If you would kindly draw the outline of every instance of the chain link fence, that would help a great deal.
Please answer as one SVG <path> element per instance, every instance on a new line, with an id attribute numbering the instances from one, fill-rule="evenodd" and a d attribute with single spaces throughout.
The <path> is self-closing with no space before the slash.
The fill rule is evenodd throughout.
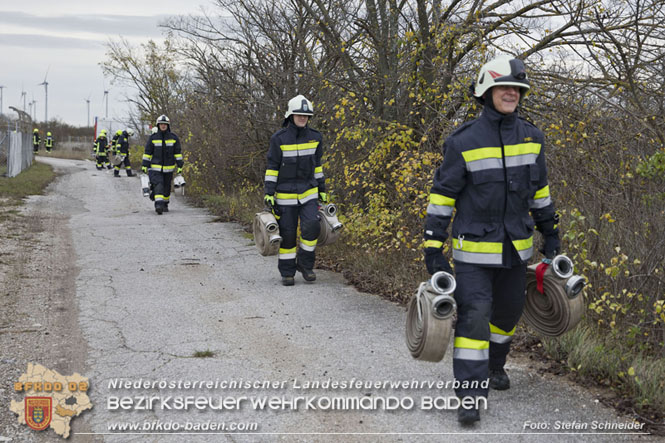
<path id="1" fill-rule="evenodd" d="M 0 131 L 0 164 L 7 164 L 6 177 L 15 177 L 22 171 L 30 166 L 33 160 L 33 150 L 31 142 L 31 134 L 14 131 Z"/>

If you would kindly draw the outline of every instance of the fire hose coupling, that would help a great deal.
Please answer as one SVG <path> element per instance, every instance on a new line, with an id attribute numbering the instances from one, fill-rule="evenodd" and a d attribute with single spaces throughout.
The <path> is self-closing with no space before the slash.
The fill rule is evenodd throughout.
<path id="1" fill-rule="evenodd" d="M 566 280 L 564 287 L 567 295 L 570 299 L 576 297 L 582 290 L 587 283 L 585 277 L 578 275 L 574 275 L 574 265 L 571 259 L 564 255 L 558 255 L 553 258 L 551 264 L 553 273 L 562 280 Z"/>
<path id="2" fill-rule="evenodd" d="M 334 243 L 338 238 L 343 225 L 338 219 L 338 210 L 336 205 L 332 203 L 328 203 L 319 207 L 318 211 L 320 227 L 319 236 L 317 242 L 317 246 L 325 246 Z"/>

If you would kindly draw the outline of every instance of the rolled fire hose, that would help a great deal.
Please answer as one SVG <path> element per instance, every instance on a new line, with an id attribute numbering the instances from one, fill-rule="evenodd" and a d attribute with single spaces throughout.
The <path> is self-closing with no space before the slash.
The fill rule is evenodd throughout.
<path id="1" fill-rule="evenodd" d="M 253 225 L 254 242 L 262 256 L 270 256 L 278 254 L 282 238 L 279 234 L 279 226 L 275 217 L 269 210 L 265 209 L 263 212 L 256 213 Z"/>
<path id="2" fill-rule="evenodd" d="M 456 310 L 456 304 L 452 295 L 456 287 L 456 281 L 451 274 L 441 271 L 434 274 L 429 281 L 421 283 L 416 294 L 409 300 L 406 324 L 406 340 L 407 346 L 413 358 L 424 361 L 437 362 L 443 360 L 452 332 L 453 317 Z"/>
<path id="3" fill-rule="evenodd" d="M 124 155 L 118 154 L 114 155 L 114 156 L 112 161 L 113 165 L 117 166 L 121 164 L 124 160 L 126 156 Z"/>
<path id="4" fill-rule="evenodd" d="M 343 224 L 338 220 L 337 213 L 337 206 L 331 203 L 320 206 L 319 211 L 320 233 L 317 242 L 317 246 L 325 246 L 334 243 L 339 238 Z"/>
<path id="5" fill-rule="evenodd" d="M 144 197 L 148 197 L 150 193 L 150 184 L 148 175 L 144 174 L 140 174 L 140 179 L 142 191 Z"/>
<path id="6" fill-rule="evenodd" d="M 584 277 L 577 275 L 573 275 L 573 263 L 569 258 L 563 255 L 554 257 L 550 266 L 543 263 L 527 267 L 526 284 L 526 302 L 523 316 L 528 325 L 541 335 L 554 337 L 558 337 L 575 327 L 580 321 L 584 311 L 584 298 L 581 294 L 586 282 Z"/>

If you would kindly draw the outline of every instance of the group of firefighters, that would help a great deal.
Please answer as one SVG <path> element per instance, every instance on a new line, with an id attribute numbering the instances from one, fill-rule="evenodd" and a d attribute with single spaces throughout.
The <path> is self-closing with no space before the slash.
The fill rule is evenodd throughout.
<path id="1" fill-rule="evenodd" d="M 38 128 L 33 128 L 33 137 L 32 141 L 33 145 L 33 152 L 38 153 L 41 142 L 40 132 Z M 44 140 L 44 144 L 46 152 L 49 153 L 52 151 L 54 144 L 54 140 L 51 132 L 47 130 L 46 136 Z"/>
<path id="2" fill-rule="evenodd" d="M 496 390 L 510 389 L 510 382 L 504 367 L 516 325 L 524 309 L 526 264 L 532 258 L 534 228 L 543 234 L 544 245 L 540 250 L 549 261 L 560 251 L 558 222 L 548 185 L 543 133 L 536 126 L 519 116 L 518 106 L 529 91 L 530 85 L 523 61 L 509 56 L 499 56 L 482 66 L 470 92 L 483 107 L 480 117 L 461 126 L 446 139 L 443 148 L 443 162 L 436 171 L 430 193 L 424 232 L 425 263 L 430 275 L 442 270 L 455 275 L 457 286 L 455 297 L 457 308 L 453 357 L 454 378 L 462 383 L 455 393 L 460 397 L 487 397 L 489 389 L 477 383 L 489 379 L 489 388 Z M 277 261 L 282 285 L 293 286 L 296 270 L 309 282 L 317 280 L 314 271 L 315 251 L 319 234 L 318 203 L 327 204 L 328 197 L 322 165 L 323 141 L 322 134 L 309 126 L 314 110 L 311 102 L 301 94 L 289 101 L 281 129 L 271 136 L 264 179 L 264 202 L 277 218 L 282 238 Z M 142 171 L 148 174 L 157 214 L 168 212 L 169 196 L 173 174 L 182 172 L 183 160 L 179 138 L 170 131 L 170 120 L 162 114 L 156 121 L 157 128 L 147 140 L 142 161 Z M 108 147 L 123 155 L 128 177 L 132 175 L 128 155 L 128 140 L 132 133 L 130 129 L 117 132 L 110 145 L 103 130 L 95 145 L 98 169 L 109 168 Z M 465 426 L 480 420 L 478 408 L 459 408 L 458 419 Z M 453 270 L 444 248 L 451 223 Z M 117 164 L 114 176 L 120 176 Z"/>
<path id="3" fill-rule="evenodd" d="M 177 135 L 170 131 L 170 119 L 165 115 L 161 115 L 157 120 L 152 132 L 145 145 L 141 169 L 149 177 L 150 187 L 150 199 L 155 202 L 155 211 L 159 215 L 169 211 L 171 185 L 174 173 L 181 174 L 184 162 L 179 139 Z M 120 177 L 120 170 L 123 165 L 128 177 L 133 177 L 129 154 L 129 139 L 135 132 L 129 128 L 122 130 L 118 130 L 109 142 L 106 129 L 102 129 L 93 146 L 97 170 L 114 168 L 114 177 Z M 116 160 L 111 164 L 109 154 L 114 155 Z"/>

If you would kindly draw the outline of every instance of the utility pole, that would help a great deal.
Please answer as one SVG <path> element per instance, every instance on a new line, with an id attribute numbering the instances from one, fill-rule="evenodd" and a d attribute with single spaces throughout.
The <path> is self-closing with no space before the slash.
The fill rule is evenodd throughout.
<path id="1" fill-rule="evenodd" d="M 23 101 L 23 110 L 25 113 L 26 109 L 26 97 L 27 93 L 24 91 L 22 91 L 21 96 L 21 97 Z"/>
<path id="2" fill-rule="evenodd" d="M 90 94 L 89 97 L 85 100 L 87 104 L 87 127 L 90 127 Z"/>
<path id="3" fill-rule="evenodd" d="M 108 95 L 109 91 L 105 89 L 104 93 L 105 107 L 105 119 L 108 120 Z"/>
<path id="4" fill-rule="evenodd" d="M 0 115 L 4 114 L 3 113 L 3 89 L 6 87 L 2 85 L 0 85 Z"/>

